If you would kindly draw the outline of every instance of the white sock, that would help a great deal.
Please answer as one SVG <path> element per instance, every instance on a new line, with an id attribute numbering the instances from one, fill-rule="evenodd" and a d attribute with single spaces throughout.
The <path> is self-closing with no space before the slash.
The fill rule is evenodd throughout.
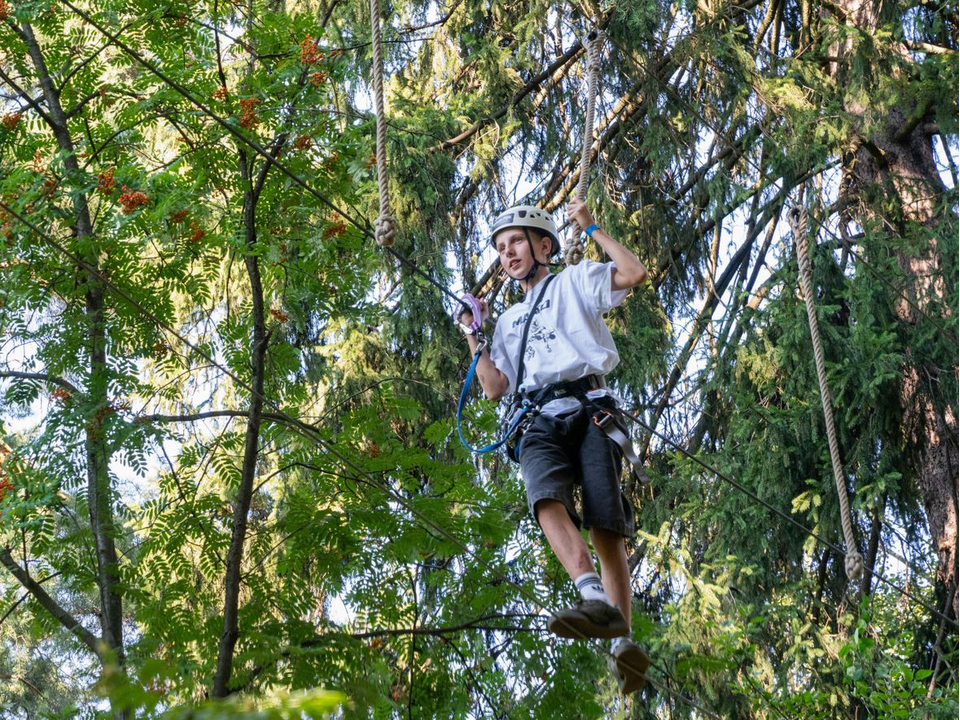
<path id="1" fill-rule="evenodd" d="M 614 604 L 604 590 L 599 576 L 595 573 L 587 572 L 575 579 L 575 584 L 584 600 L 601 600 L 612 606 Z"/>

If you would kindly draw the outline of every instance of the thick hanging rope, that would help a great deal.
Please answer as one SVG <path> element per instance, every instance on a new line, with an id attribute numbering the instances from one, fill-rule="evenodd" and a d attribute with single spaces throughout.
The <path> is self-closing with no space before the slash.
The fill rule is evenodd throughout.
<path id="1" fill-rule="evenodd" d="M 376 159 L 380 213 L 375 224 L 375 240 L 381 246 L 392 246 L 396 233 L 396 222 L 390 208 L 387 168 L 386 143 L 386 124 L 383 95 L 383 65 L 381 45 L 379 0 L 370 0 L 373 56 L 373 83 L 376 120 Z"/>
<path id="2" fill-rule="evenodd" d="M 793 208 L 788 217 L 797 248 L 800 281 L 804 298 L 810 329 L 833 472 L 841 509 L 841 520 L 846 548 L 845 561 L 845 571 L 850 580 L 859 579 L 863 572 L 863 559 L 857 550 L 856 540 L 853 531 L 847 489 L 841 465 L 832 412 L 832 399 L 827 382 L 824 360 L 815 308 L 807 241 L 807 215 L 805 209 Z"/>
<path id="3" fill-rule="evenodd" d="M 598 30 L 590 33 L 583 42 L 586 54 L 587 75 L 588 81 L 586 113 L 578 182 L 576 194 L 581 200 L 586 198 L 590 170 L 593 141 L 595 108 L 598 86 L 599 56 L 602 39 L 602 33 Z M 564 244 L 564 260 L 567 265 L 577 265 L 583 258 L 583 247 L 580 242 L 580 235 L 583 230 L 574 221 L 568 231 Z"/>

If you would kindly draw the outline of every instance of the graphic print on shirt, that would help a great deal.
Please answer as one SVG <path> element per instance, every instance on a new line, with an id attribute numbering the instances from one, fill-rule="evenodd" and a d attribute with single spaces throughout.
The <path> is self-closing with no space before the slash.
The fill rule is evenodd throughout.
<path id="1" fill-rule="evenodd" d="M 542 327 L 539 321 L 539 317 L 535 317 L 531 324 L 527 347 L 526 348 L 526 356 L 527 362 L 536 356 L 536 347 L 541 345 L 547 353 L 552 353 L 553 349 L 549 341 L 556 340 L 556 334 L 553 329 Z"/>

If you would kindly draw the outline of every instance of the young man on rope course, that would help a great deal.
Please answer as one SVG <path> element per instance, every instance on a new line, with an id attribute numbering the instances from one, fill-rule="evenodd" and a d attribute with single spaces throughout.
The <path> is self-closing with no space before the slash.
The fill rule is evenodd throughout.
<path id="1" fill-rule="evenodd" d="M 620 359 L 602 315 L 622 302 L 629 290 L 647 280 L 647 269 L 634 254 L 598 227 L 583 201 L 577 197 L 568 204 L 568 218 L 578 224 L 606 253 L 612 263 L 584 261 L 551 275 L 548 260 L 561 249 L 556 225 L 547 213 L 533 206 L 516 206 L 502 213 L 492 225 L 492 241 L 504 270 L 524 290 L 524 299 L 508 309 L 499 317 L 489 353 L 483 350 L 476 332 L 466 335 L 472 353 L 481 352 L 475 369 L 485 395 L 493 401 L 511 393 L 532 407 L 516 448 L 529 506 L 554 553 L 581 593 L 581 602 L 552 616 L 547 626 L 558 637 L 614 639 L 608 663 L 625 695 L 642 687 L 649 659 L 630 637 L 631 589 L 625 542 L 635 531 L 631 505 L 622 492 L 620 482 L 623 453 L 636 460 L 619 417 L 615 419 L 616 404 L 603 379 Z M 478 328 L 487 314 L 486 302 L 479 300 L 480 322 L 469 311 L 460 316 L 463 326 Z M 598 575 L 588 547 L 578 528 L 586 527 L 600 563 L 602 579 Z M 582 519 L 577 513 L 574 501 L 574 485 L 582 486 Z"/>

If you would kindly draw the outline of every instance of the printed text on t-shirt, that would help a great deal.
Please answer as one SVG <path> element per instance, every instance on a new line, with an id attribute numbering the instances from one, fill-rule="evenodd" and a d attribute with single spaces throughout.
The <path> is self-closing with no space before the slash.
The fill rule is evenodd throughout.
<path id="1" fill-rule="evenodd" d="M 546 298 L 536 309 L 536 313 L 538 314 L 551 306 L 551 300 Z M 517 319 L 512 323 L 512 327 L 516 327 L 521 324 L 526 322 L 526 321 L 530 313 L 525 313 Z"/>

